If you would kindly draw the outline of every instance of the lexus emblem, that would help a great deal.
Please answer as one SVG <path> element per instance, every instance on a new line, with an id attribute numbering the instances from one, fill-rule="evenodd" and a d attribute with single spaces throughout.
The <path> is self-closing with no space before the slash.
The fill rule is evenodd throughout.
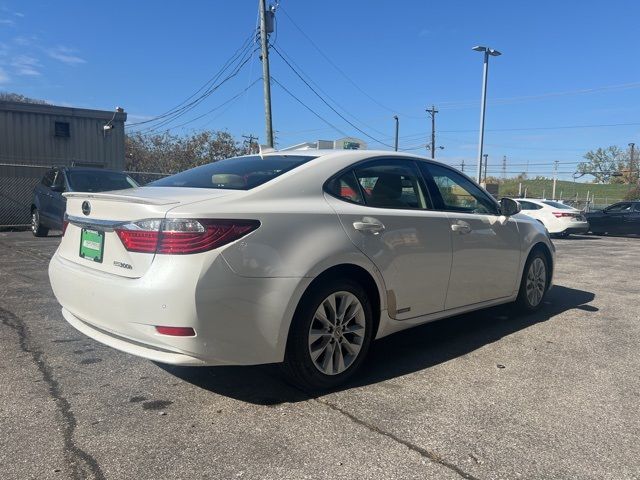
<path id="1" fill-rule="evenodd" d="M 88 216 L 91 212 L 91 206 L 89 202 L 87 201 L 83 201 L 82 206 L 82 211 L 84 215 Z"/>

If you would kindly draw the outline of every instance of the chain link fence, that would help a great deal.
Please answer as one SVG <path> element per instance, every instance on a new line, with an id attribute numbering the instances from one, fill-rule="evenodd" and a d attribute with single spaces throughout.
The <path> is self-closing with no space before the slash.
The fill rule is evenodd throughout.
<path id="1" fill-rule="evenodd" d="M 31 207 L 33 199 L 33 191 L 37 184 L 41 182 L 43 176 L 53 166 L 35 165 L 17 165 L 0 163 L 0 228 L 16 228 L 29 227 L 31 220 Z M 141 185 L 145 185 L 153 181 L 167 176 L 167 174 L 152 172 L 126 172 Z"/>
<path id="2" fill-rule="evenodd" d="M 0 164 L 0 227 L 21 227 L 30 225 L 31 217 L 31 213 L 30 209 L 32 201 L 33 191 L 35 187 L 41 180 L 45 172 L 51 168 L 47 166 L 27 165 L 20 165 Z"/>

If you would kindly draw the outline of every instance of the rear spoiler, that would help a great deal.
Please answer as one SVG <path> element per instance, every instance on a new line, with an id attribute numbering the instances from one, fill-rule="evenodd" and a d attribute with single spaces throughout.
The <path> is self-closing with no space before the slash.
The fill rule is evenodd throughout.
<path id="1" fill-rule="evenodd" d="M 66 198 L 73 198 L 90 199 L 105 200 L 152 205 L 168 205 L 181 203 L 178 201 L 165 199 L 161 199 L 142 197 L 131 195 L 111 193 L 75 192 L 68 192 L 61 194 Z"/>

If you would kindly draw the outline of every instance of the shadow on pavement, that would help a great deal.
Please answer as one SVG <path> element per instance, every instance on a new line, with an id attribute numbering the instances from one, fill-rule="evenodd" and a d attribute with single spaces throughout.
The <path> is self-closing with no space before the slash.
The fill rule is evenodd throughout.
<path id="1" fill-rule="evenodd" d="M 407 330 L 384 338 L 373 343 L 367 362 L 354 380 L 341 387 L 338 391 L 377 383 L 428 368 L 466 354 L 509 335 L 572 309 L 594 312 L 599 310 L 588 304 L 596 297 L 593 293 L 556 285 L 548 294 L 543 308 L 534 314 L 526 315 L 516 313 L 511 305 L 504 305 L 444 319 Z M 308 400 L 315 396 L 301 391 L 285 382 L 277 364 L 251 367 L 212 367 L 188 368 L 157 364 L 161 368 L 183 380 L 215 393 L 254 404 L 267 405 Z"/>

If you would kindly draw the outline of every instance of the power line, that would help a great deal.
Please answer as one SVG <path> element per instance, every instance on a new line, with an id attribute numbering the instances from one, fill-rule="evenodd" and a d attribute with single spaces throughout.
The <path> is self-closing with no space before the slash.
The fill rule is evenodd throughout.
<path id="1" fill-rule="evenodd" d="M 367 124 L 363 121 L 352 114 L 345 108 L 341 105 L 322 88 L 309 74 L 305 73 L 303 69 L 280 47 L 280 49 L 277 53 L 287 58 L 291 64 L 297 68 L 299 72 L 309 80 L 317 89 L 320 92 L 327 98 L 330 100 L 347 115 L 370 130 L 372 130 L 382 135 L 386 135 L 388 132 L 383 132 Z"/>
<path id="2" fill-rule="evenodd" d="M 258 82 L 262 79 L 260 76 L 249 85 L 237 94 L 211 109 L 204 113 L 185 122 L 178 125 L 173 126 L 158 133 L 165 133 L 173 129 L 177 129 L 194 122 L 214 112 L 227 105 L 240 98 Z M 148 130 L 147 133 L 158 132 L 155 128 L 151 130 Z"/>
<path id="3" fill-rule="evenodd" d="M 279 82 L 275 77 L 271 76 L 271 80 L 274 82 L 288 94 L 318 118 L 325 123 L 330 127 L 342 135 L 348 137 L 349 135 L 344 132 L 324 118 L 301 100 Z"/>
<path id="4" fill-rule="evenodd" d="M 253 49 L 251 49 L 252 41 L 254 34 L 252 33 L 243 43 L 241 47 L 227 60 L 220 70 L 196 91 L 180 103 L 162 114 L 150 119 L 127 125 L 127 128 L 168 119 L 169 117 L 176 118 L 181 115 L 194 108 L 218 88 L 220 85 L 214 86 L 215 82 L 239 59 L 245 58 L 249 49 L 253 55 Z M 226 82 L 229 78 L 228 76 L 222 83 Z M 197 96 L 194 100 L 190 100 Z"/>
<path id="5" fill-rule="evenodd" d="M 356 130 L 375 142 L 393 149 L 393 146 L 382 141 L 372 136 L 363 130 L 358 127 L 350 121 L 330 104 L 317 92 L 291 64 L 279 51 L 277 47 L 272 46 L 273 49 L 280 57 L 298 77 L 319 99 L 337 115 L 343 120 Z"/>
<path id="6" fill-rule="evenodd" d="M 361 93 L 373 102 L 380 107 L 393 113 L 398 113 L 397 111 L 381 103 L 376 99 L 365 91 L 354 81 L 337 65 L 330 59 L 306 33 L 303 29 L 299 27 L 293 19 L 288 14 L 285 9 L 280 6 L 280 9 L 299 32 L 303 35 L 328 63 Z"/>
<path id="7" fill-rule="evenodd" d="M 181 117 L 196 107 L 228 81 L 236 76 L 247 63 L 251 60 L 251 56 L 245 56 L 232 72 L 228 74 L 225 78 L 215 85 L 210 87 L 208 90 L 195 100 L 183 107 L 177 112 L 154 126 L 147 127 L 147 128 L 140 131 L 145 132 L 153 132 Z"/>

